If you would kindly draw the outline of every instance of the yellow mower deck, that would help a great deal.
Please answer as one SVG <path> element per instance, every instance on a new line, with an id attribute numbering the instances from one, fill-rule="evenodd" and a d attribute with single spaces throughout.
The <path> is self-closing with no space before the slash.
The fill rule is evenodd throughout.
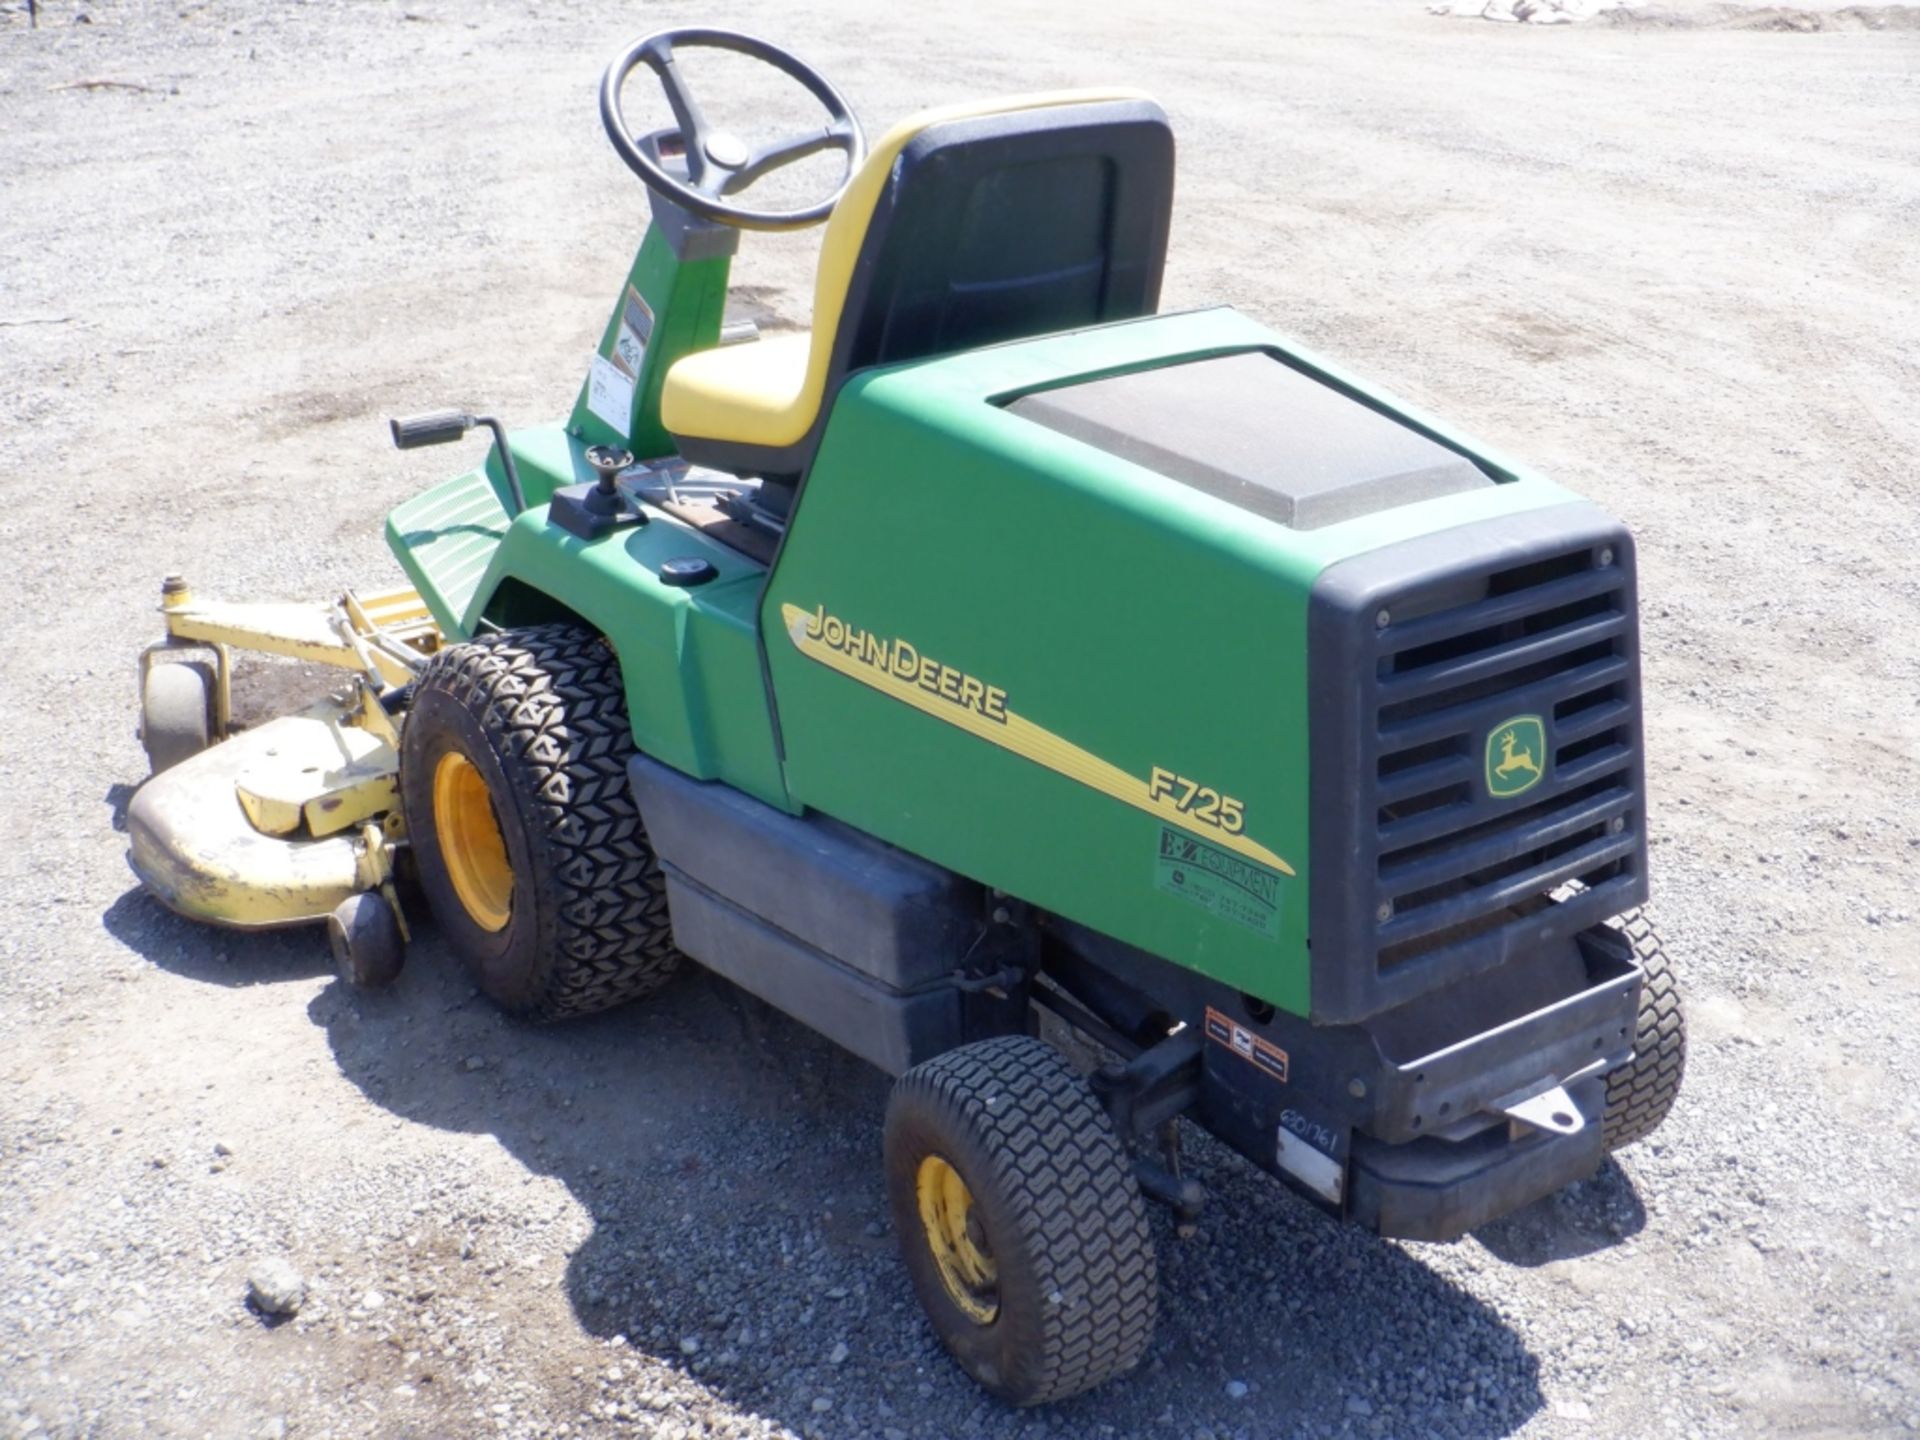
<path id="1" fill-rule="evenodd" d="M 162 589 L 167 638 L 142 655 L 142 671 L 181 652 L 209 651 L 215 656 L 209 747 L 151 777 L 135 794 L 128 809 L 129 861 L 143 884 L 170 909 L 190 918 L 238 928 L 268 928 L 324 920 L 355 894 L 378 892 L 398 911 L 391 884 L 394 844 L 406 834 L 397 789 L 398 732 L 378 699 L 377 687 L 408 682 L 441 641 L 420 597 L 409 588 L 361 596 L 350 591 L 333 606 L 197 602 L 176 576 Z M 356 672 L 341 693 L 251 729 L 232 734 L 229 692 L 232 648 L 255 650 Z"/>
<path id="2" fill-rule="evenodd" d="M 323 919 L 352 894 L 379 889 L 391 871 L 387 836 L 368 802 L 382 795 L 390 813 L 398 756 L 391 746 L 352 723 L 359 711 L 330 699 L 235 736 L 150 779 L 135 795 L 128 809 L 129 860 L 144 885 L 169 908 L 191 918 L 241 928 L 268 928 Z M 309 830 L 309 815 L 328 823 L 330 809 L 355 813 L 361 822 Z"/>

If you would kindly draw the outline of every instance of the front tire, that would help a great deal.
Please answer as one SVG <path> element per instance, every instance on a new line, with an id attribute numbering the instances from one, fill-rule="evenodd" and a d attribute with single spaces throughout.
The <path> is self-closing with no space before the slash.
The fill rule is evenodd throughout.
<path id="1" fill-rule="evenodd" d="M 1145 1210 L 1126 1149 L 1087 1084 L 1058 1051 L 1035 1038 L 1011 1035 L 952 1050 L 907 1072 L 895 1086 L 886 1116 L 884 1154 L 891 1213 L 912 1283 L 939 1339 L 977 1383 L 1017 1406 L 1052 1402 L 1093 1387 L 1137 1365 L 1151 1337 L 1157 1310 L 1157 1271 Z"/>
<path id="2" fill-rule="evenodd" d="M 626 763 L 634 750 L 617 660 L 606 640 L 576 626 L 548 625 L 497 633 L 441 651 L 420 676 L 402 738 L 400 784 L 420 881 L 434 915 L 481 990 L 508 1012 L 541 1021 L 592 1013 L 658 989 L 678 968 L 661 873 L 628 786 Z"/>

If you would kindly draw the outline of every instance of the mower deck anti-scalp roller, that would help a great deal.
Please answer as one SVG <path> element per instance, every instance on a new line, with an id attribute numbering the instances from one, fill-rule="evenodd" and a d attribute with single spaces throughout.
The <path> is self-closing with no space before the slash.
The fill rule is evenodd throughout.
<path id="1" fill-rule="evenodd" d="M 386 534 L 412 589 L 320 609 L 203 606 L 170 581 L 166 640 L 142 658 L 143 734 L 156 772 L 129 811 L 135 869 L 168 905 L 240 927 L 325 917 L 342 973 L 357 984 L 392 980 L 406 930 L 392 873 L 402 861 L 478 988 L 515 1015 L 553 1020 L 649 994 L 691 958 L 898 1078 L 881 1136 L 885 1187 L 909 1276 L 935 1334 L 979 1384 L 1015 1405 L 1061 1399 L 1126 1372 L 1150 1346 L 1159 1284 L 1147 1203 L 1192 1226 L 1206 1188 L 1182 1161 L 1180 1121 L 1196 1123 L 1329 1215 L 1389 1236 L 1448 1240 L 1580 1179 L 1664 1119 L 1684 1071 L 1685 1025 L 1670 966 L 1650 926 L 1633 538 L 1598 508 L 1232 309 L 1158 313 L 1173 197 L 1174 137 L 1160 107 L 1132 89 L 1050 92 L 924 111 L 869 143 L 840 91 L 784 49 L 724 30 L 685 28 L 645 36 L 615 57 L 599 94 L 608 139 L 646 186 L 652 216 L 565 421 L 515 431 L 456 407 L 392 423 L 403 449 L 492 433 L 484 462 L 398 506 Z M 744 233 L 823 225 L 810 331 L 759 338 L 723 322 L 731 261 Z M 762 62 L 814 97 L 819 123 L 781 137 L 717 127 L 682 62 L 714 48 Z M 346 688 L 314 709 L 232 734 L 229 650 L 242 645 L 343 667 Z M 782 166 L 822 154 L 831 189 L 778 207 L 748 193 Z M 659 129 L 628 122 L 627 82 L 643 69 L 663 91 Z"/>

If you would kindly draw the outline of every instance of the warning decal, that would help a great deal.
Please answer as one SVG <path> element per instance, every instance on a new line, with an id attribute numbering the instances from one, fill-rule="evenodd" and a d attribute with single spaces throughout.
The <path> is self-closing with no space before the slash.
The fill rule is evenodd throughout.
<path id="1" fill-rule="evenodd" d="M 1282 1082 L 1288 1081 L 1289 1057 L 1285 1051 L 1236 1022 L 1218 1010 L 1208 1007 L 1205 1013 L 1205 1029 L 1209 1039 L 1220 1044 Z"/>
<path id="2" fill-rule="evenodd" d="M 609 360 L 630 379 L 638 379 L 653 325 L 653 312 L 631 283 L 627 289 Z"/>

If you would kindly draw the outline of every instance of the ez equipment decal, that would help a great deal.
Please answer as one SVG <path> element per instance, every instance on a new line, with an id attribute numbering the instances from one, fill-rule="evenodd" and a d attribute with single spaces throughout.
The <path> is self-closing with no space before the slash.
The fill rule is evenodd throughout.
<path id="1" fill-rule="evenodd" d="M 1282 894 L 1279 874 L 1194 836 L 1162 824 L 1159 829 L 1154 878 L 1156 889 L 1184 900 L 1217 917 L 1225 919 L 1273 939 L 1279 938 Z"/>
<path id="2" fill-rule="evenodd" d="M 1241 802 L 1155 766 L 1147 779 L 1132 775 L 1011 710 L 1006 690 L 929 656 L 905 639 L 883 637 L 851 625 L 817 605 L 812 611 L 783 603 L 782 618 L 791 642 L 802 654 L 909 706 L 1076 782 L 1157 817 L 1169 824 L 1290 877 L 1296 872 L 1283 858 L 1244 835 L 1245 811 Z"/>

